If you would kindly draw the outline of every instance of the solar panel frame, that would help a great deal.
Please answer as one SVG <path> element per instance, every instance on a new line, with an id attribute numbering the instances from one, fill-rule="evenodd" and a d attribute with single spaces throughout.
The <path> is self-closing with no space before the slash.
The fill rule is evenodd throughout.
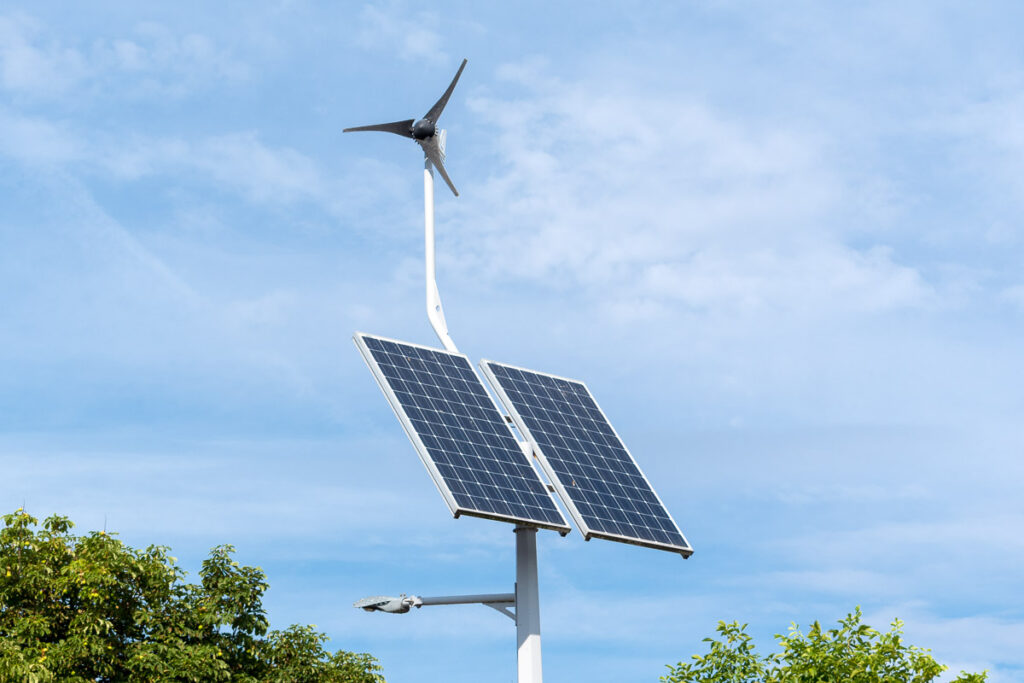
<path id="1" fill-rule="evenodd" d="M 551 491 L 540 476 L 527 455 L 522 450 L 519 443 L 497 404 L 475 371 L 473 365 L 465 354 L 451 352 L 427 346 L 360 332 L 353 334 L 353 340 L 377 383 L 403 428 L 436 487 L 455 518 L 465 515 L 558 531 L 563 537 L 570 532 L 571 528 Z M 563 524 L 554 524 L 547 521 L 497 513 L 460 505 L 403 405 L 378 364 L 366 342 L 367 337 L 389 343 L 402 345 L 463 359 L 479 385 L 493 409 L 515 444 L 515 452 L 529 468 L 548 497 Z"/>
<path id="2" fill-rule="evenodd" d="M 482 359 L 479 364 L 480 369 L 500 401 L 508 411 L 518 431 L 527 439 L 534 451 L 535 458 L 585 539 L 598 538 L 678 553 L 688 559 L 694 552 L 688 540 L 634 457 L 585 382 L 578 380 L 509 364 Z M 569 492 L 526 423 L 522 415 L 493 371 L 491 366 L 501 367 L 542 376 L 582 386 L 605 422 L 669 519 L 684 542 L 685 546 L 662 543 L 657 541 L 611 533 L 592 528 L 586 521 Z"/>

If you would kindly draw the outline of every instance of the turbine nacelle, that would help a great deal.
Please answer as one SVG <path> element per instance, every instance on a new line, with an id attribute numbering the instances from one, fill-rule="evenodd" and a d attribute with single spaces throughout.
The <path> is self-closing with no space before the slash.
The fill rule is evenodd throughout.
<path id="1" fill-rule="evenodd" d="M 422 149 L 425 156 L 437 169 L 455 196 L 458 196 L 458 192 L 450 179 L 444 166 L 444 155 L 438 133 L 437 123 L 467 63 L 465 58 L 450 84 L 443 95 L 422 118 L 405 120 L 343 129 L 343 132 L 372 131 L 387 132 L 413 139 Z"/>

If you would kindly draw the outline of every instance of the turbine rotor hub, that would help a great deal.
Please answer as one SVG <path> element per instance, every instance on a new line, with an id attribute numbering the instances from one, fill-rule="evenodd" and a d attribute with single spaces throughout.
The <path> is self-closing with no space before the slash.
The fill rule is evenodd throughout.
<path id="1" fill-rule="evenodd" d="M 412 127 L 412 134 L 415 139 L 420 140 L 426 139 L 434 135 L 436 131 L 436 126 L 434 122 L 428 119 L 424 118 L 415 122 Z"/>

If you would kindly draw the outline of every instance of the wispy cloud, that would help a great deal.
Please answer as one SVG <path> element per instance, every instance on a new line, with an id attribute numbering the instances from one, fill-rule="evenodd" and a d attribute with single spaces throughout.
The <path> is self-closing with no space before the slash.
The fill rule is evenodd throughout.
<path id="1" fill-rule="evenodd" d="M 820 503 L 858 503 L 865 504 L 927 498 L 931 494 L 923 483 L 894 483 L 885 485 L 878 483 L 850 483 L 826 485 L 814 484 L 805 482 L 798 485 L 793 483 L 780 482 L 780 487 L 775 494 L 779 500 L 787 504 L 802 505 Z"/>
<path id="2" fill-rule="evenodd" d="M 622 309 L 663 315 L 665 307 L 761 309 L 836 309 L 868 312 L 927 306 L 933 301 L 932 287 L 914 266 L 901 262 L 884 242 L 863 247 L 849 244 L 834 218 L 847 204 L 842 170 L 830 163 L 817 133 L 741 120 L 674 92 L 657 95 L 617 82 L 562 82 L 546 74 L 542 62 L 506 65 L 499 73 L 526 89 L 515 99 L 476 98 L 470 106 L 499 131 L 493 144 L 501 169 L 478 186 L 460 208 L 458 263 L 481 277 L 539 280 L 617 301 Z M 510 238 L 518 257 L 506 258 Z M 488 215 L 483 224 L 471 216 Z"/>
<path id="3" fill-rule="evenodd" d="M 63 125 L 38 116 L 28 116 L 9 111 L 0 106 L 0 155 L 6 156 L 30 167 L 61 165 L 80 158 L 84 152 L 80 140 Z"/>
<path id="4" fill-rule="evenodd" d="M 153 22 L 142 22 L 127 36 L 101 38 L 88 43 L 66 42 L 26 13 L 0 15 L 0 84 L 9 91 L 24 96 L 49 99 L 75 92 L 78 98 L 88 100 L 97 96 L 109 99 L 156 96 L 163 97 L 179 97 L 212 83 L 245 81 L 250 75 L 249 67 L 205 35 L 198 33 L 177 34 L 163 25 Z"/>
<path id="5" fill-rule="evenodd" d="M 442 64 L 448 62 L 448 55 L 443 49 L 441 36 L 438 30 L 441 21 L 436 13 L 411 9 L 401 4 L 388 3 L 381 5 L 365 5 L 360 13 L 360 28 L 356 38 L 357 44 L 378 54 L 387 55 L 396 55 L 404 60 Z"/>
<path id="6" fill-rule="evenodd" d="M 1024 285 L 1014 285 L 1003 290 L 1002 297 L 1008 302 L 1012 304 L 1024 312 Z"/>
<path id="7" fill-rule="evenodd" d="M 1012 618 L 1003 618 L 985 615 L 941 616 L 934 610 L 913 602 L 900 602 L 868 611 L 865 615 L 865 621 L 876 626 L 897 617 L 904 621 L 908 642 L 926 644 L 938 661 L 951 667 L 943 679 L 952 680 L 959 671 L 975 672 L 988 669 L 992 683 L 1009 683 L 1020 680 L 1020 675 L 1024 673 L 1024 654 L 1019 645 L 1024 639 L 1024 621 Z"/>
<path id="8" fill-rule="evenodd" d="M 143 87 L 158 93 L 182 94 L 190 88 L 204 81 L 218 81 L 237 82 L 246 80 L 252 75 L 248 65 L 225 49 L 208 36 L 193 32 L 178 34 L 156 22 L 139 23 L 130 37 L 117 38 L 95 49 L 97 61 L 115 68 L 125 76 L 139 74 L 144 76 Z"/>
<path id="9" fill-rule="evenodd" d="M 217 185 L 239 192 L 249 200 L 260 203 L 287 203 L 307 199 L 326 200 L 328 195 L 324 173 L 312 159 L 288 147 L 269 147 L 253 131 L 211 136 L 201 139 L 157 138 L 140 135 L 118 138 L 108 135 L 93 142 L 92 159 L 96 165 L 109 170 L 124 180 L 135 180 L 148 176 L 178 173 L 183 170 L 201 174 Z"/>
<path id="10" fill-rule="evenodd" d="M 63 46 L 54 37 L 45 37 L 43 29 L 35 20 L 24 14 L 0 16 L 0 80 L 6 89 L 19 93 L 51 95 L 63 92 L 89 73 L 90 68 L 84 56 L 75 48 Z"/>
<path id="11" fill-rule="evenodd" d="M 35 116 L 20 115 L 0 109 L 0 153 L 25 165 L 59 168 L 84 177 L 102 175 L 129 182 L 152 176 L 164 176 L 185 171 L 186 175 L 201 174 L 210 182 L 237 193 L 256 203 L 288 203 L 305 200 L 319 202 L 327 209 L 337 204 L 341 186 L 328 180 L 323 170 L 311 158 L 288 147 L 270 147 L 254 132 L 235 132 L 198 138 L 153 137 L 139 133 L 87 130 L 78 130 L 71 124 Z"/>
<path id="12" fill-rule="evenodd" d="M 1009 580 L 1003 573 L 1013 563 L 1019 563 L 1024 557 L 1024 544 L 1011 530 L 1024 527 L 1024 512 L 1003 507 L 989 514 L 951 516 L 947 518 L 916 522 L 891 520 L 869 521 L 852 529 L 802 535 L 779 541 L 778 547 L 792 554 L 792 558 L 829 571 L 839 568 L 874 567 L 881 563 L 900 568 L 904 581 L 913 581 L 913 585 L 904 585 L 905 596 L 920 591 L 927 593 L 925 586 L 950 586 L 956 583 L 955 576 L 971 567 L 987 566 L 990 571 L 988 580 L 994 584 Z M 960 593 L 976 595 L 980 586 L 960 586 Z M 945 564 L 936 562 L 939 557 L 950 558 Z"/>
<path id="13" fill-rule="evenodd" d="M 1024 73 L 1016 73 L 979 85 L 984 91 L 984 97 L 962 98 L 953 109 L 929 121 L 930 125 L 953 136 L 956 143 L 953 148 L 958 157 L 982 177 L 996 179 L 1004 186 L 1013 188 L 1015 196 L 1019 197 L 1022 188 L 1021 179 L 1024 174 L 1024 123 L 1020 115 L 1024 102 L 1021 87 L 1024 82 Z M 1022 233 L 1019 228 L 1014 231 L 1019 239 Z M 1003 223 L 1002 231 L 1009 227 Z"/>

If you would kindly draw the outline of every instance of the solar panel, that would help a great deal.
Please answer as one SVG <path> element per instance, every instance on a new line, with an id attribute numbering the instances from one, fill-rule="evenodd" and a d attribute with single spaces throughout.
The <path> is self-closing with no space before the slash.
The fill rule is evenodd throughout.
<path id="1" fill-rule="evenodd" d="M 564 535 L 570 528 L 551 494 L 521 448 L 509 426 L 464 355 L 360 333 L 355 333 L 354 340 L 447 504 L 456 518 L 463 514 L 559 530 Z"/>
<path id="2" fill-rule="evenodd" d="M 481 361 L 481 368 L 512 417 L 516 426 L 534 448 L 540 463 L 586 539 L 597 537 L 677 552 L 688 558 L 693 550 L 584 383 L 489 361 Z"/>

